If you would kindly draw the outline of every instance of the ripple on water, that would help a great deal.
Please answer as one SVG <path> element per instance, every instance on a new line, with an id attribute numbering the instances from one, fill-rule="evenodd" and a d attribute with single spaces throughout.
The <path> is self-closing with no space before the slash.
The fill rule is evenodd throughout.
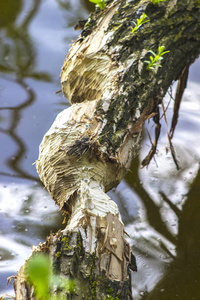
<path id="1" fill-rule="evenodd" d="M 31 186 L 23 184 L 6 184 L 0 184 L 0 234 L 1 232 L 0 241 L 0 289 L 1 293 L 9 293 L 6 287 L 7 277 L 14 275 L 23 264 L 25 260 L 31 253 L 31 249 L 32 245 L 37 245 L 45 240 L 50 231 L 57 231 L 58 228 L 61 228 L 62 217 L 53 201 L 41 186 Z M 13 294 L 12 288 L 9 292 Z"/>

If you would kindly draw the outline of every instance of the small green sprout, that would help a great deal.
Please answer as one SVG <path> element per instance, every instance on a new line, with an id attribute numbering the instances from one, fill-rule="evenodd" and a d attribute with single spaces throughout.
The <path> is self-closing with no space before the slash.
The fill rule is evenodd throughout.
<path id="1" fill-rule="evenodd" d="M 158 50 L 158 54 L 155 54 L 153 51 L 149 50 L 148 52 L 152 54 L 154 56 L 150 56 L 150 61 L 143 61 L 148 64 L 147 69 L 150 70 L 155 70 L 157 66 L 158 67 L 162 67 L 160 63 L 159 63 L 163 58 L 162 56 L 167 53 L 171 51 L 164 51 L 165 47 L 163 46 L 159 46 Z"/>
<path id="2" fill-rule="evenodd" d="M 66 300 L 66 294 L 74 294 L 76 291 L 76 282 L 73 280 L 61 275 L 57 275 L 53 274 L 49 257 L 41 253 L 37 253 L 28 260 L 26 267 L 26 278 L 30 284 L 34 286 L 35 299 L 40 300 Z M 53 295 L 53 291 L 57 291 L 56 295 Z"/>
<path id="3" fill-rule="evenodd" d="M 151 0 L 151 2 L 155 5 L 157 5 L 161 2 L 167 1 L 165 0 Z"/>
<path id="4" fill-rule="evenodd" d="M 88 0 L 93 3 L 94 3 L 99 6 L 100 9 L 104 9 L 106 5 L 106 1 L 104 0 Z"/>
<path id="5" fill-rule="evenodd" d="M 137 19 L 137 23 L 136 24 L 133 20 L 133 22 L 135 26 L 134 28 L 132 27 L 131 26 L 132 32 L 133 33 L 135 33 L 141 26 L 142 25 L 145 23 L 151 21 L 149 20 L 144 20 L 148 17 L 147 16 L 144 12 L 140 17 L 141 18 Z"/>

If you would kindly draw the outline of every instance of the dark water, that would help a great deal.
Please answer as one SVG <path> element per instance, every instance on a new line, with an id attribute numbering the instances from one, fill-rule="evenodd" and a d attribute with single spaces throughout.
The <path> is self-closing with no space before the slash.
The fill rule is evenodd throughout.
<path id="1" fill-rule="evenodd" d="M 54 203 L 40 184 L 34 163 L 38 155 L 38 147 L 44 134 L 49 128 L 58 113 L 68 105 L 65 98 L 55 92 L 60 89 L 59 74 L 65 55 L 68 51 L 71 41 L 76 39 L 79 33 L 73 30 L 77 20 L 86 18 L 92 6 L 88 1 L 75 0 L 71 1 L 53 0 L 0 0 L 0 7 L 0 296 L 5 293 L 13 295 L 12 285 L 6 286 L 6 278 L 16 273 L 31 251 L 31 246 L 44 241 L 49 233 L 62 227 L 62 217 Z M 179 121 L 173 142 L 182 170 L 177 171 L 167 148 L 166 124 L 162 121 L 162 132 L 157 155 L 147 170 L 139 167 L 140 161 L 148 152 L 150 145 L 145 128 L 140 154 L 134 161 L 126 178 L 115 191 L 110 192 L 111 197 L 118 203 L 134 253 L 137 259 L 138 272 L 132 274 L 132 282 L 134 299 L 170 300 L 200 300 L 200 174 L 199 169 L 200 151 L 200 62 L 198 59 L 190 69 L 190 78 L 181 108 Z M 168 108 L 168 120 L 170 125 L 173 100 Z M 151 122 L 145 126 L 152 134 L 154 129 Z M 167 103 L 170 96 L 166 96 Z"/>

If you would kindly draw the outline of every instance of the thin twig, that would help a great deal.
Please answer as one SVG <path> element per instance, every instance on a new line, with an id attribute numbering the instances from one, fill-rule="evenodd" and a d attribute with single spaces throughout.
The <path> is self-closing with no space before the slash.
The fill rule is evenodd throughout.
<path id="1" fill-rule="evenodd" d="M 156 111 L 156 115 L 154 115 L 153 120 L 156 125 L 155 128 L 155 134 L 154 141 L 150 150 L 148 154 L 145 158 L 141 163 L 141 167 L 148 166 L 151 160 L 154 156 L 156 152 L 157 148 L 157 145 L 160 133 L 161 124 L 159 122 L 160 117 L 159 112 L 159 108 L 157 107 Z M 151 142 L 151 137 L 150 140 Z"/>
<path id="2" fill-rule="evenodd" d="M 178 161 L 176 157 L 175 149 L 174 148 L 171 139 L 172 141 L 172 139 L 169 133 L 168 126 L 167 118 L 165 113 L 165 109 L 163 101 L 162 102 L 162 108 L 164 117 L 167 127 L 167 133 L 169 144 L 172 157 L 176 166 L 177 170 L 180 170 L 180 166 Z"/>
<path id="3" fill-rule="evenodd" d="M 174 132 L 178 121 L 180 104 L 182 99 L 183 94 L 187 84 L 188 75 L 189 65 L 188 64 L 183 70 L 179 78 L 177 87 L 175 99 L 173 116 L 171 124 L 170 133 L 170 137 L 172 140 Z"/>

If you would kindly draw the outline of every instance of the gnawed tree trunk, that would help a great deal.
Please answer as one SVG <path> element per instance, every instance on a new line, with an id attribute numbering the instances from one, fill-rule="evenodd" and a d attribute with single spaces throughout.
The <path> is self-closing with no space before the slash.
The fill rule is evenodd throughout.
<path id="1" fill-rule="evenodd" d="M 69 220 L 65 230 L 49 238 L 46 243 L 35 250 L 49 252 L 54 269 L 59 273 L 77 279 L 77 292 L 66 299 L 131 299 L 130 288 L 130 268 L 135 269 L 133 256 L 129 246 L 124 237 L 124 229 L 117 206 L 105 193 L 119 183 L 127 172 L 134 157 L 138 152 L 141 131 L 144 121 L 152 117 L 156 124 L 155 140 L 159 138 L 159 105 L 172 82 L 180 77 L 182 82 L 186 80 L 188 67 L 200 53 L 200 24 L 199 20 L 200 8 L 200 1 L 182 1 L 170 0 L 155 6 L 149 0 L 133 1 L 108 1 L 105 10 L 97 9 L 89 18 L 78 40 L 73 44 L 62 69 L 61 78 L 63 92 L 73 106 L 60 113 L 41 143 L 37 169 L 41 179 L 52 197 Z M 145 60 L 149 60 L 149 50 L 157 52 L 158 46 L 165 46 L 165 50 L 171 50 L 161 61 L 162 67 L 148 70 Z M 30 288 L 26 283 L 22 267 L 15 281 L 17 299 L 33 299 Z M 141 26 L 136 32 L 132 33 L 131 27 L 142 14 L 146 13 L 149 21 Z M 148 164 L 156 150 L 156 141 L 143 164 Z M 184 89 L 185 83 L 176 96 L 179 101 Z"/>

